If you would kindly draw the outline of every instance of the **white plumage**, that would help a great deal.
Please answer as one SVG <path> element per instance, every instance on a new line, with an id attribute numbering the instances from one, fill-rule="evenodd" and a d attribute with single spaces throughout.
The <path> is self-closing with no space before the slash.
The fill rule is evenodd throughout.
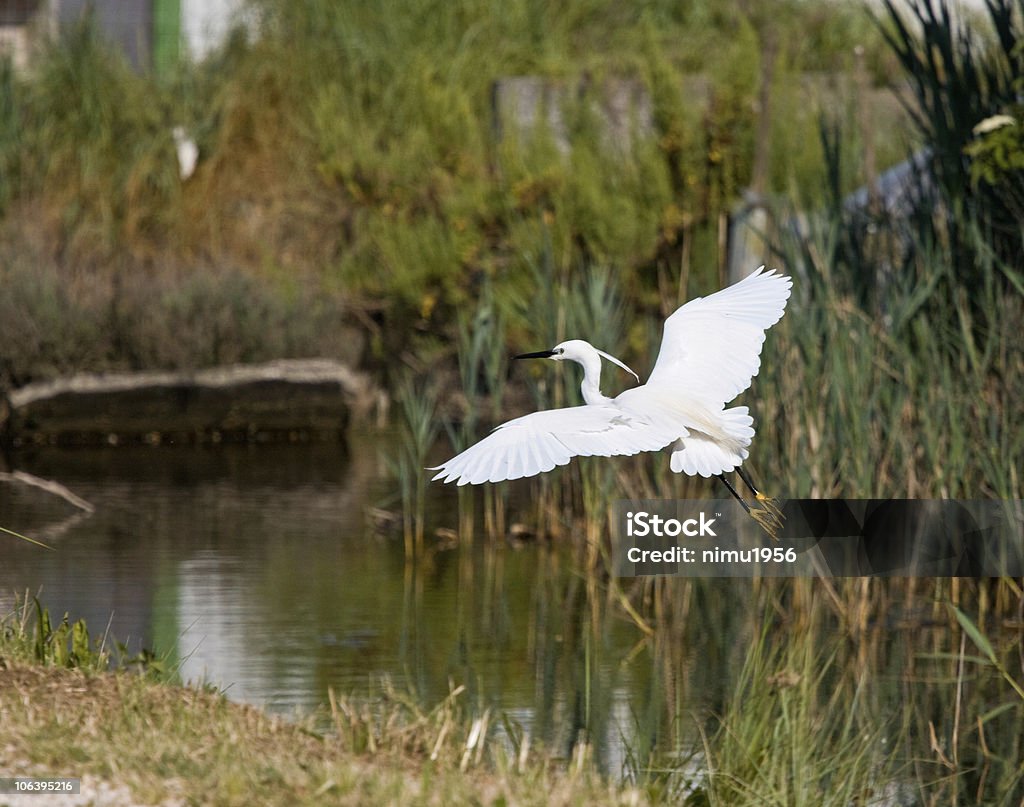
<path id="1" fill-rule="evenodd" d="M 509 480 L 536 475 L 567 463 L 575 456 L 618 456 L 658 450 L 672 445 L 671 470 L 706 477 L 737 469 L 749 454 L 747 450 L 754 435 L 753 421 L 746 406 L 725 409 L 725 405 L 749 387 L 759 368 L 765 331 L 781 319 L 791 292 L 791 279 L 763 266 L 745 279 L 712 295 L 687 302 L 666 320 L 659 355 L 647 383 L 608 399 L 598 391 L 602 356 L 627 369 L 620 361 L 581 340 L 568 340 L 550 350 L 518 357 L 577 361 L 585 370 L 581 389 L 586 405 L 531 413 L 498 426 L 490 435 L 438 467 L 434 478 L 463 485 Z"/>

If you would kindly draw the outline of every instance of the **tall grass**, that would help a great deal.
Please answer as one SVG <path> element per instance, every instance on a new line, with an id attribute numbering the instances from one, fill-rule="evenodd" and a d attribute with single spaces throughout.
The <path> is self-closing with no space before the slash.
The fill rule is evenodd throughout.
<path id="1" fill-rule="evenodd" d="M 846 672 L 838 642 L 810 634 L 777 642 L 763 633 L 751 646 L 717 733 L 708 743 L 708 799 L 711 804 L 745 805 L 846 805 L 879 796 L 899 775 L 885 749 L 901 729 L 899 725 L 884 725 L 866 702 L 867 676 L 858 681 Z"/>
<path id="2" fill-rule="evenodd" d="M 492 698 L 505 699 L 510 678 L 478 677 L 492 660 L 496 641 L 512 642 L 510 659 L 534 694 L 510 730 L 518 747 L 553 749 L 574 766 L 581 754 L 611 778 L 625 778 L 658 801 L 721 804 L 911 803 L 1014 804 L 1021 794 L 1022 739 L 1018 629 L 1014 621 L 1022 597 L 1018 581 L 870 580 L 829 581 L 647 580 L 633 603 L 651 630 L 639 630 L 605 594 L 612 584 L 600 570 L 582 570 L 585 551 L 541 549 L 519 553 L 460 553 L 458 564 L 447 564 L 461 592 L 452 619 L 441 628 L 428 594 L 437 569 L 426 563 L 406 572 L 410 664 L 419 697 L 428 691 L 430 704 L 461 683 L 469 690 L 467 716 L 491 726 L 490 747 L 507 743 Z M 455 684 L 424 672 L 418 661 L 448 647 L 458 660 L 451 668 Z M 427 726 L 443 714 L 417 704 Z M 381 717 L 371 709 L 363 710 L 367 719 Z M 455 721 L 448 731 L 466 731 Z"/>
<path id="3" fill-rule="evenodd" d="M 459 421 L 447 424 L 453 450 L 462 451 L 480 437 L 481 418 L 493 424 L 501 417 L 508 364 L 505 335 L 505 314 L 498 305 L 491 280 L 484 277 L 476 309 L 472 315 L 459 314 L 457 335 L 459 374 L 465 398 Z M 507 491 L 488 486 L 484 506 L 484 528 L 488 535 L 504 535 Z M 460 536 L 469 539 L 473 532 L 473 499 L 471 491 L 463 488 L 459 491 Z M 488 402 L 487 411 L 482 411 L 484 401 Z"/>
<path id="4" fill-rule="evenodd" d="M 817 495 L 982 498 L 1020 498 L 1022 490 L 1017 470 L 1024 455 L 1019 431 L 1011 425 L 1024 415 L 1019 396 L 1024 386 L 1024 366 L 1010 348 L 1024 316 L 1024 297 L 1006 290 L 997 263 L 975 266 L 980 282 L 971 288 L 945 283 L 957 265 L 951 252 L 937 247 L 920 254 L 913 273 L 888 285 L 883 309 L 864 309 L 841 287 L 843 266 L 820 240 L 817 248 L 791 264 L 798 276 L 793 307 L 774 336 L 777 347 L 764 363 L 755 387 L 760 428 L 754 455 L 790 496 Z M 975 311 L 985 310 L 985 322 L 977 320 Z"/>
<path id="5" fill-rule="evenodd" d="M 424 470 L 429 452 L 438 438 L 440 427 L 436 413 L 439 392 L 436 383 L 429 379 L 418 381 L 407 374 L 400 383 L 398 395 L 402 413 L 400 442 L 397 456 L 387 458 L 399 487 L 403 518 L 403 532 L 407 559 L 422 555 L 424 548 L 427 479 Z"/>
<path id="6" fill-rule="evenodd" d="M 841 190 L 843 129 L 821 129 L 830 179 L 825 210 L 782 232 L 776 254 L 796 277 L 794 301 L 777 332 L 782 353 L 764 366 L 755 388 L 761 391 L 763 417 L 773 428 L 771 447 L 760 438 L 757 450 L 775 458 L 771 471 L 796 495 L 1021 498 L 1023 490 L 1018 470 L 1024 458 L 1024 441 L 1014 424 L 1024 418 L 1024 360 L 1012 347 L 1024 320 L 1024 297 L 1019 250 L 1007 246 L 1014 233 L 998 223 L 1007 217 L 1003 204 L 990 190 L 968 188 L 969 161 L 963 150 L 974 119 L 1000 100 L 1021 34 L 1019 21 L 1013 24 L 1005 3 L 990 7 L 998 40 L 980 57 L 943 6 L 915 5 L 929 47 L 899 21 L 890 41 L 911 75 L 918 98 L 915 118 L 931 149 L 931 159 L 905 181 L 904 202 L 858 208 L 847 203 Z M 806 460 L 781 466 L 778 461 L 794 457 Z"/>

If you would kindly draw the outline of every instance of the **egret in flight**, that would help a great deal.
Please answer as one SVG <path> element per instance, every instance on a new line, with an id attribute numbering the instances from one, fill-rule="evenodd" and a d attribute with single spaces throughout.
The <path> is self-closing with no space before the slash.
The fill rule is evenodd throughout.
<path id="1" fill-rule="evenodd" d="M 748 277 L 716 293 L 687 302 L 666 319 L 658 358 L 646 383 L 609 398 L 600 392 L 601 357 L 639 377 L 621 361 L 580 339 L 567 340 L 548 350 L 518 355 L 516 359 L 572 360 L 583 367 L 582 395 L 585 405 L 536 412 L 504 423 L 480 441 L 436 468 L 434 479 L 464 485 L 527 478 L 569 463 L 573 456 L 624 456 L 671 447 L 671 471 L 720 479 L 743 506 L 773 536 L 778 531 L 781 516 L 773 500 L 757 490 L 741 468 L 755 432 L 747 406 L 724 407 L 749 387 L 760 368 L 760 355 L 767 330 L 782 318 L 792 285 L 791 278 L 761 267 Z M 723 475 L 735 470 L 762 507 L 752 507 Z"/>

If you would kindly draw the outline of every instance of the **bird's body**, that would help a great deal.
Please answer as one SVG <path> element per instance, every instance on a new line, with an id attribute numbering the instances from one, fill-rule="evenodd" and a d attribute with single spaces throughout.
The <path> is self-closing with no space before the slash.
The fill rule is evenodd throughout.
<path id="1" fill-rule="evenodd" d="M 550 350 L 516 357 L 575 361 L 585 368 L 582 386 L 583 406 L 540 411 L 504 423 L 481 441 L 436 468 L 436 479 L 464 485 L 529 477 L 568 463 L 573 456 L 620 456 L 672 447 L 671 468 L 676 472 L 709 477 L 740 469 L 755 433 L 747 407 L 725 406 L 748 387 L 760 368 L 760 354 L 766 331 L 782 317 L 792 286 L 790 278 L 762 268 L 741 281 L 705 298 L 697 298 L 683 305 L 666 320 L 659 355 L 647 383 L 610 398 L 600 392 L 601 357 L 606 358 L 632 373 L 624 364 L 581 340 L 568 340 Z"/>

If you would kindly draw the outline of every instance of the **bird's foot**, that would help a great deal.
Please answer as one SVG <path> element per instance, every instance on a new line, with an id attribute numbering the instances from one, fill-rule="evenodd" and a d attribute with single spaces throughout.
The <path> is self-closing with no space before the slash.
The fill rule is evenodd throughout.
<path id="1" fill-rule="evenodd" d="M 779 534 L 783 527 L 783 518 L 781 512 L 777 514 L 768 509 L 763 509 L 751 508 L 749 512 L 751 516 L 769 535 L 776 542 L 779 538 Z"/>
<path id="2" fill-rule="evenodd" d="M 755 495 L 756 500 L 760 503 L 762 508 L 773 515 L 780 522 L 785 519 L 780 507 L 777 499 L 760 492 Z"/>

